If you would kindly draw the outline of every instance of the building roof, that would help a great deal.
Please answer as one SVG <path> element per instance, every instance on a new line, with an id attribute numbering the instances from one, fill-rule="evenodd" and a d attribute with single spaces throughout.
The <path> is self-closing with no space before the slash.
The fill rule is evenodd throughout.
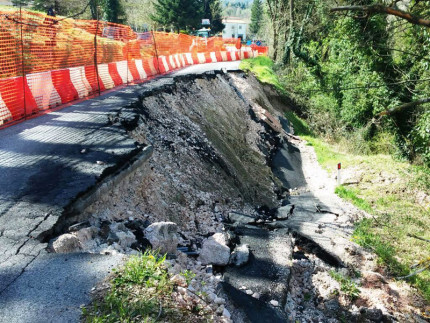
<path id="1" fill-rule="evenodd" d="M 249 21 L 245 19 L 238 17 L 224 17 L 222 22 L 225 23 L 234 23 L 249 24 Z"/>

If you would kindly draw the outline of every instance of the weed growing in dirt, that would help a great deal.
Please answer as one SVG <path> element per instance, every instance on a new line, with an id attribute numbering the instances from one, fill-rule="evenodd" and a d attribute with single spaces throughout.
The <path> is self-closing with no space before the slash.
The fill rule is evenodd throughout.
<path id="1" fill-rule="evenodd" d="M 340 289 L 345 295 L 347 297 L 351 300 L 354 300 L 358 298 L 360 294 L 360 291 L 355 283 L 350 278 L 346 277 L 339 273 L 333 270 L 332 269 L 329 273 L 331 277 L 340 283 Z"/>
<path id="2" fill-rule="evenodd" d="M 111 282 L 112 286 L 111 290 L 102 299 L 97 301 L 89 308 L 83 309 L 83 315 L 86 322 L 124 322 L 140 320 L 147 322 L 152 322 L 156 320 L 159 315 L 161 307 L 165 308 L 166 306 L 164 298 L 172 292 L 173 284 L 168 280 L 168 275 L 163 265 L 165 257 L 157 257 L 153 252 L 146 252 L 139 256 L 132 256 L 121 270 L 117 270 Z"/>
<path id="3" fill-rule="evenodd" d="M 191 280 L 196 276 L 196 274 L 189 270 L 185 270 L 185 271 L 180 274 L 185 278 L 185 279 L 187 283 L 187 285 L 190 284 Z"/>
<path id="4" fill-rule="evenodd" d="M 131 256 L 123 268 L 115 271 L 114 276 L 111 281 L 111 288 L 105 295 L 101 295 L 98 299 L 94 300 L 92 305 L 83 309 L 83 322 L 152 322 L 161 321 L 166 322 L 191 321 L 196 322 L 207 321 L 206 314 L 199 314 L 193 313 L 178 307 L 177 301 L 173 299 L 172 294 L 174 288 L 174 284 L 169 278 L 169 274 L 164 266 L 165 256 L 160 257 L 154 252 L 148 251 L 138 256 Z"/>

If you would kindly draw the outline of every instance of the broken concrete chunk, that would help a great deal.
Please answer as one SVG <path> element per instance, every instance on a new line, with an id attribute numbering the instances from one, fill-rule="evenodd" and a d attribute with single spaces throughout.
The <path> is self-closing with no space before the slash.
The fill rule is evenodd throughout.
<path id="1" fill-rule="evenodd" d="M 51 242 L 50 248 L 53 252 L 58 253 L 68 253 L 80 251 L 81 247 L 79 240 L 75 235 L 71 234 L 67 233 L 69 234 L 65 234 L 61 235 L 57 238 Z"/>
<path id="2" fill-rule="evenodd" d="M 159 222 L 152 224 L 145 229 L 145 236 L 151 244 L 154 250 L 159 250 L 160 253 L 167 253 L 172 254 L 176 253 L 176 249 L 178 244 L 177 231 L 177 224 L 172 222 Z"/>
<path id="3" fill-rule="evenodd" d="M 255 218 L 249 215 L 244 214 L 242 213 L 234 212 L 230 212 L 228 216 L 229 220 L 234 223 L 245 224 L 255 223 Z"/>
<path id="4" fill-rule="evenodd" d="M 88 227 L 86 228 L 80 229 L 80 230 L 74 233 L 78 239 L 81 244 L 85 244 L 86 242 L 90 240 L 94 237 L 98 230 L 97 228 L 93 227 Z"/>
<path id="5" fill-rule="evenodd" d="M 271 300 L 270 303 L 271 305 L 275 307 L 279 306 L 279 302 L 275 300 Z"/>
<path id="6" fill-rule="evenodd" d="M 250 252 L 249 247 L 246 243 L 241 245 L 237 246 L 231 255 L 230 260 L 230 264 L 232 264 L 238 267 L 239 267 L 247 263 L 249 259 Z"/>
<path id="7" fill-rule="evenodd" d="M 230 253 L 230 249 L 227 245 L 226 239 L 224 233 L 216 233 L 210 237 L 203 242 L 202 248 L 198 259 L 205 265 L 210 264 L 224 266 L 229 263 Z"/>
<path id="8" fill-rule="evenodd" d="M 118 239 L 118 244 L 124 248 L 127 248 L 134 244 L 136 242 L 137 242 L 135 235 L 130 231 L 120 231 L 116 233 L 116 234 L 119 240 Z"/>

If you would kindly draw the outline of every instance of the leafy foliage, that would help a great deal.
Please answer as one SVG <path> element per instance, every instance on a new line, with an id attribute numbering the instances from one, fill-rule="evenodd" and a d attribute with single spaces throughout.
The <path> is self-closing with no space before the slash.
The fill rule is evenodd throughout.
<path id="1" fill-rule="evenodd" d="M 111 282 L 112 286 L 110 291 L 105 295 L 103 299 L 94 303 L 92 307 L 83 310 L 85 322 L 129 322 L 139 320 L 150 322 L 156 321 L 159 311 L 159 304 L 163 304 L 163 297 L 171 293 L 173 286 L 163 265 L 165 257 L 157 258 L 157 255 L 151 252 L 146 252 L 140 256 L 132 256 L 122 270 L 118 271 Z"/>
<path id="2" fill-rule="evenodd" d="M 201 20 L 203 8 L 199 0 L 159 0 L 154 4 L 155 12 L 151 17 L 154 22 L 167 27 L 173 27 L 178 33 L 180 29 L 190 30 L 190 29 L 199 27 Z"/>
<path id="3" fill-rule="evenodd" d="M 228 1 L 224 1 L 223 6 L 224 16 L 233 16 L 243 18 L 250 18 L 251 12 L 251 6 L 250 1 L 244 1 L 226 0 Z"/>
<path id="4" fill-rule="evenodd" d="M 216 34 L 222 31 L 225 27 L 225 26 L 222 22 L 222 8 L 221 1 L 219 0 L 205 0 L 203 3 L 203 13 L 202 18 L 211 20 L 210 21 L 210 27 L 213 34 Z"/>
<path id="5" fill-rule="evenodd" d="M 107 21 L 117 23 L 124 23 L 126 19 L 124 9 L 121 0 L 104 0 L 104 19 Z"/>
<path id="6" fill-rule="evenodd" d="M 251 23 L 249 26 L 250 33 L 255 36 L 260 31 L 261 25 L 263 21 L 262 19 L 263 17 L 263 8 L 262 1 L 260 0 L 254 0 L 251 9 Z"/>
<path id="7" fill-rule="evenodd" d="M 413 101 L 427 97 L 430 92 L 430 29 L 403 21 L 398 18 L 387 19 L 385 15 L 376 15 L 358 18 L 353 15 L 330 15 L 330 8 L 337 6 L 336 0 L 316 0 L 306 2 L 278 0 L 266 0 L 271 20 L 272 32 L 273 58 L 283 66 L 278 70 L 285 89 L 301 106 L 300 115 L 306 116 L 313 131 L 335 141 L 347 136 L 360 141 L 358 143 L 350 142 L 364 152 L 377 152 L 378 147 L 371 144 L 374 139 L 388 132 L 397 148 L 397 156 L 408 158 L 413 161 L 430 165 L 430 136 L 428 132 L 428 109 L 411 106 L 384 118 L 379 117 L 380 113 Z M 419 1 L 412 1 L 408 8 L 416 15 L 425 17 L 429 13 L 429 9 Z M 361 6 L 379 2 L 375 0 L 352 2 Z"/>
<path id="8" fill-rule="evenodd" d="M 420 155 L 421 155 L 423 159 L 426 163 L 430 165 L 430 111 L 428 110 L 419 114 L 417 121 L 411 132 L 410 136 L 415 148 L 415 152 Z"/>

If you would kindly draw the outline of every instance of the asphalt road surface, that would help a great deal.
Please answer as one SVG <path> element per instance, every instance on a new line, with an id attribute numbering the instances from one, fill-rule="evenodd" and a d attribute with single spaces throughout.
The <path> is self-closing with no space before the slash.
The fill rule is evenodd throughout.
<path id="1" fill-rule="evenodd" d="M 94 186 L 107 168 L 117 166 L 140 150 L 121 125 L 110 125 L 107 116 L 136 101 L 139 90 L 155 88 L 175 75 L 196 74 L 219 69 L 238 70 L 240 61 L 195 65 L 140 85 L 129 86 L 39 117 L 5 129 L 0 130 L 0 322 L 78 322 L 80 313 L 80 305 L 90 302 L 89 292 L 95 283 L 105 278 L 112 268 L 121 264 L 121 256 L 81 254 L 49 254 L 46 250 L 47 244 L 40 242 L 54 225 L 65 209 L 78 194 Z M 82 149 L 87 149 L 89 153 L 81 154 Z"/>

